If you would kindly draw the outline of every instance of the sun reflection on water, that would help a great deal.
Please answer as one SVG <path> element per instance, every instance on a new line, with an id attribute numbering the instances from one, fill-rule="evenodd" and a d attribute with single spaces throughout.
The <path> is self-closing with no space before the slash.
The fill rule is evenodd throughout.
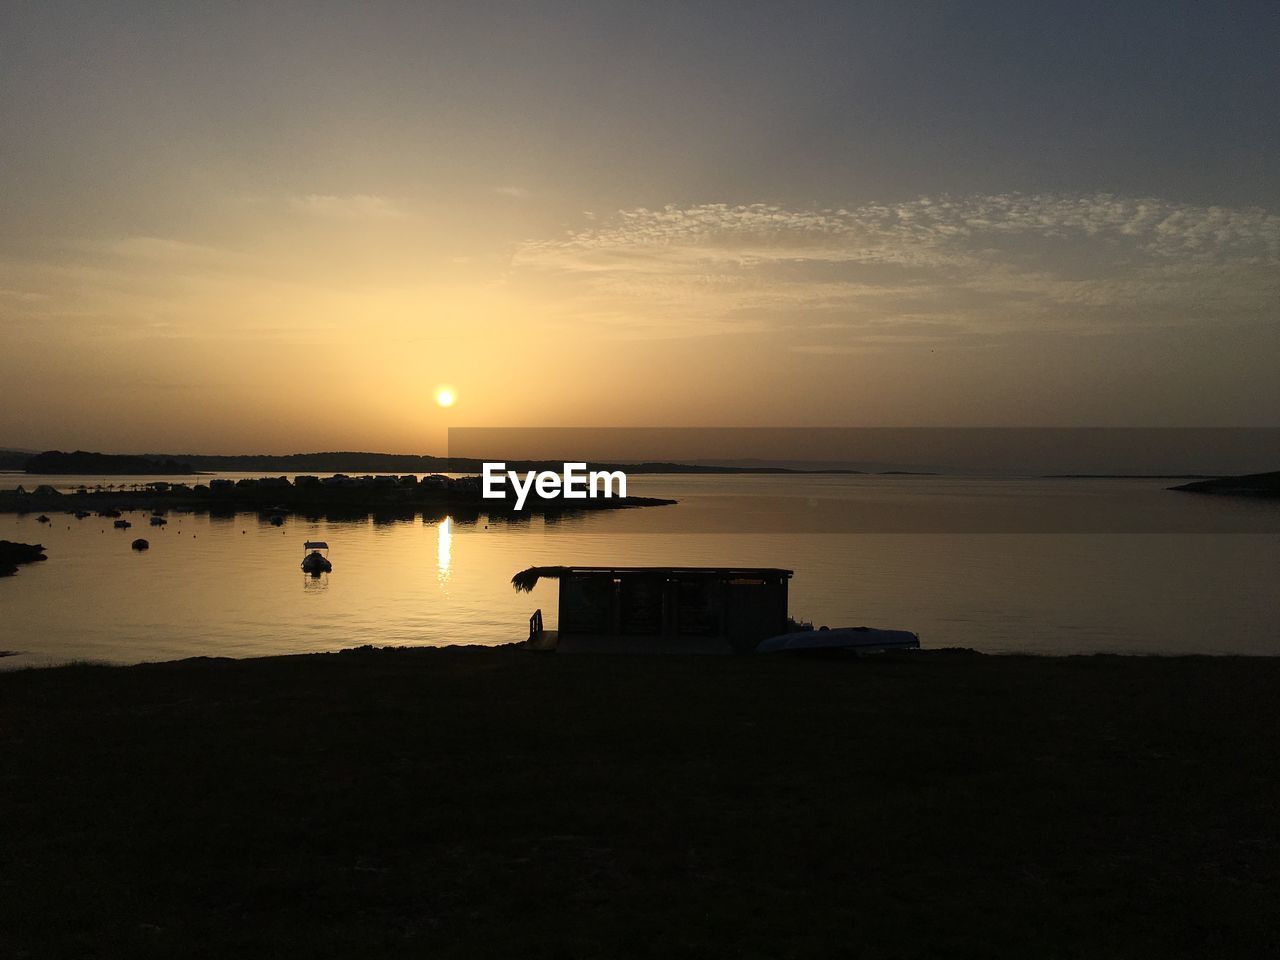
<path id="1" fill-rule="evenodd" d="M 438 579 L 441 584 L 447 583 L 450 574 L 452 539 L 451 517 L 447 517 L 437 524 L 438 538 L 437 565 L 438 569 Z"/>

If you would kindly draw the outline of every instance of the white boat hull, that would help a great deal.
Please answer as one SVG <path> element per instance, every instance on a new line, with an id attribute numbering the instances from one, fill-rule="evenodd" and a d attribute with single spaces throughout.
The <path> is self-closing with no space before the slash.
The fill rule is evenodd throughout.
<path id="1" fill-rule="evenodd" d="M 851 627 L 823 630 L 812 630 L 782 634 L 762 641 L 756 648 L 756 653 L 785 653 L 790 652 L 836 650 L 858 653 L 875 653 L 893 650 L 918 649 L 920 645 L 918 635 L 909 631 L 876 629 L 867 627 Z"/>

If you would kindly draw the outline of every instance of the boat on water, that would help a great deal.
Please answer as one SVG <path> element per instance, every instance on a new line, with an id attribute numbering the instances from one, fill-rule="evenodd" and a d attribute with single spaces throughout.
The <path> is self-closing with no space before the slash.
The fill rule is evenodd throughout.
<path id="1" fill-rule="evenodd" d="M 154 515 L 149 518 L 150 525 L 159 527 L 167 524 L 167 519 L 163 517 Z"/>
<path id="2" fill-rule="evenodd" d="M 301 565 L 303 571 L 314 576 L 332 571 L 332 565 L 327 556 L 328 544 L 322 541 L 305 541 L 304 546 L 304 558 Z"/>
<path id="3" fill-rule="evenodd" d="M 756 654 L 815 652 L 843 652 L 857 654 L 879 653 L 892 650 L 909 650 L 920 649 L 919 635 L 909 631 L 879 629 L 862 626 L 859 627 L 825 628 L 786 633 L 763 640 L 756 648 Z"/>
<path id="4" fill-rule="evenodd" d="M 114 527 L 120 529 L 129 529 L 132 525 L 130 521 L 123 519 L 116 519 L 113 524 Z"/>

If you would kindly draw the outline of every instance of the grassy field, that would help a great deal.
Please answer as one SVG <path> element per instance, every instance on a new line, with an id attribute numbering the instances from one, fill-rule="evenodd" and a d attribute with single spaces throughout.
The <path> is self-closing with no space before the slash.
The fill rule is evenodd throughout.
<path id="1" fill-rule="evenodd" d="M 986 657 L 949 651 L 859 661 L 559 656 L 512 648 L 374 651 L 242 661 L 194 661 L 124 668 L 81 666 L 0 674 L 0 956 L 7 957 L 911 957 L 1260 957 L 1280 954 L 1280 660 Z"/>

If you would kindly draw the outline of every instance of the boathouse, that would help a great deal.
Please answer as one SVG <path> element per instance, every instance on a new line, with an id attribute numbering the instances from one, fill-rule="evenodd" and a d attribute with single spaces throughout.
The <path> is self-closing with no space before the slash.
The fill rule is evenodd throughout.
<path id="1" fill-rule="evenodd" d="M 556 579 L 559 585 L 558 629 L 545 629 L 540 608 L 530 619 L 529 646 L 571 652 L 625 652 L 750 653 L 761 640 L 787 632 L 787 590 L 792 571 L 775 568 L 702 567 L 532 567 L 513 576 L 512 585 L 519 591 L 532 591 L 541 578 Z"/>

